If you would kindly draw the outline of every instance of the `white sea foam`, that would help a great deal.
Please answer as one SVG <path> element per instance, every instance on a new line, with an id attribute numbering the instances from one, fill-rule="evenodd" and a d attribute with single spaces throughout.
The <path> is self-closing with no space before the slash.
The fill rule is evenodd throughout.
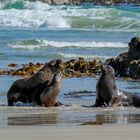
<path id="1" fill-rule="evenodd" d="M 36 3 L 32 2 L 30 2 L 26 1 L 24 6 L 25 8 L 20 10 L 18 9 L 4 9 L 0 10 L 0 25 L 1 27 L 5 26 L 12 27 L 40 27 L 45 26 L 43 27 L 58 28 L 69 28 L 70 26 L 64 18 L 59 12 L 60 11 L 54 10 L 56 11 L 51 11 L 50 8 L 51 6 L 48 5 L 38 1 Z M 12 2 L 14 2 L 13 0 Z"/>
<path id="2" fill-rule="evenodd" d="M 92 59 L 96 59 L 101 60 L 110 58 L 111 56 L 102 56 L 96 55 L 92 55 L 86 54 L 88 55 L 84 54 L 76 54 L 72 53 L 74 54 L 70 53 L 64 53 L 66 54 L 62 53 L 58 53 L 57 56 L 64 58 L 79 58 Z M 113 57 L 114 56 L 112 56 L 112 57 Z"/>
<path id="3" fill-rule="evenodd" d="M 88 42 L 60 42 L 56 41 L 42 40 L 36 39 L 38 40 L 35 40 L 30 43 L 29 42 L 28 40 L 26 41 L 17 42 L 13 44 L 9 44 L 10 47 L 17 49 L 31 49 L 29 50 L 43 47 L 49 47 L 64 48 L 79 48 L 90 49 L 98 47 L 98 48 L 100 47 L 105 48 L 103 47 L 108 48 L 124 48 L 128 47 L 127 43 L 117 42 L 98 42 L 94 41 Z M 33 43 L 36 42 L 36 44 Z"/>
<path id="4" fill-rule="evenodd" d="M 118 42 L 97 42 L 93 41 L 89 42 L 61 42 L 53 41 L 43 40 L 42 42 L 48 46 L 59 47 L 59 48 L 64 47 L 76 47 L 91 48 L 100 47 L 115 48 L 124 48 L 128 46 L 126 43 Z"/>
<path id="5" fill-rule="evenodd" d="M 27 1 L 24 2 L 24 6 L 26 9 L 37 10 L 47 10 L 52 9 L 50 8 L 52 7 L 47 4 L 43 3 L 40 1 L 36 1 L 36 3 Z"/>
<path id="6" fill-rule="evenodd" d="M 0 7 L 1 8 L 0 13 L 0 26 L 3 27 L 8 27 L 6 26 L 15 27 L 38 27 L 59 28 L 80 28 L 84 29 L 88 28 L 96 30 L 115 31 L 140 31 L 140 14 L 137 12 L 122 10 L 118 8 L 97 7 L 95 6 L 88 8 L 86 8 L 78 6 L 63 6 L 65 5 L 57 6 L 52 6 L 38 1 L 36 2 L 22 1 L 23 5 L 23 9 L 18 9 L 14 8 L 17 6 L 14 6 L 8 9 L 3 9 L 4 5 L 8 3 L 13 3 L 17 1 L 18 0 L 7 0 L 8 2 L 5 2 L 5 4 L 1 4 Z"/>
<path id="7" fill-rule="evenodd" d="M 69 25 L 59 14 L 55 13 L 47 12 L 39 10 L 38 11 L 30 10 L 21 10 L 12 9 L 8 10 L 1 10 L 0 13 L 0 26 L 18 27 L 40 27 L 42 26 L 60 28 L 67 28 L 71 27 Z"/>
<path id="8" fill-rule="evenodd" d="M 11 46 L 10 44 L 11 47 L 15 49 L 19 49 L 32 50 L 41 48 L 41 46 L 39 45 L 13 45 Z"/>

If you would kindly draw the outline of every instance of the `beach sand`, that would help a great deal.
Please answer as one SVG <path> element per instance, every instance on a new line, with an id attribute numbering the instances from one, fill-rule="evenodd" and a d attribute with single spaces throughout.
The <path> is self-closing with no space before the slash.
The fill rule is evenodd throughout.
<path id="1" fill-rule="evenodd" d="M 95 140 L 103 140 L 101 139 L 108 140 L 133 140 L 131 139 L 136 140 L 140 139 L 140 125 L 138 124 L 126 124 L 122 125 L 111 125 L 91 126 L 9 126 L 1 128 L 0 129 L 0 140 Z"/>

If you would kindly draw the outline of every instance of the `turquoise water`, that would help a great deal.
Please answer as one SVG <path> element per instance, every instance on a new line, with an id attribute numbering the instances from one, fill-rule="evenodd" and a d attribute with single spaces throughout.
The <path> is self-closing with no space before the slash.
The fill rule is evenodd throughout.
<path id="1" fill-rule="evenodd" d="M 38 1 L 36 2 L 31 2 L 19 0 L 14 0 L 10 1 L 6 0 L 5 2 L 1 3 L 0 8 L 0 62 L 2 68 L 12 61 L 19 64 L 26 63 L 31 61 L 36 62 L 45 62 L 49 60 L 55 58 L 61 58 L 65 60 L 75 58 L 83 57 L 87 59 L 91 59 L 95 58 L 100 59 L 104 59 L 116 56 L 122 52 L 128 50 L 128 43 L 132 37 L 140 35 L 140 7 L 127 5 L 123 6 L 110 7 L 89 5 L 71 6 L 66 6 L 62 5 L 58 6 L 51 6 Z"/>
<path id="2" fill-rule="evenodd" d="M 131 5 L 122 5 L 113 7 L 109 6 L 96 6 L 91 4 L 87 4 L 76 6 L 66 6 L 62 5 L 58 6 L 51 6 L 38 1 L 36 2 L 31 2 L 20 0 L 6 0 L 0 3 L 0 69 L 4 69 L 7 68 L 7 64 L 12 63 L 22 64 L 32 62 L 43 62 L 43 63 L 55 58 L 62 58 L 64 61 L 75 58 L 83 57 L 88 60 L 94 59 L 95 58 L 99 60 L 104 60 L 111 57 L 114 57 L 123 52 L 128 50 L 128 44 L 131 38 L 135 36 L 140 36 L 140 7 Z M 72 108 L 59 108 L 54 111 L 52 109 L 46 110 L 45 114 L 42 119 L 50 113 L 57 114 L 52 116 L 59 118 L 57 123 L 62 123 L 61 119 L 64 114 L 64 122 L 74 123 L 75 122 L 80 122 L 84 120 L 91 120 L 91 118 L 96 119 L 105 113 L 104 110 L 101 114 L 95 109 L 85 109 L 79 106 L 81 105 L 86 104 L 93 104 L 96 96 L 75 98 L 66 98 L 64 94 L 66 94 L 70 92 L 87 90 L 95 93 L 96 79 L 86 77 L 82 78 L 63 79 L 61 93 L 59 97 L 59 100 L 65 103 L 72 105 Z M 12 108 L 12 110 L 6 107 L 0 107 L 0 113 L 3 114 L 0 118 L 0 125 L 7 125 L 9 120 L 11 125 L 11 117 L 17 117 L 17 113 L 19 115 L 25 114 L 23 123 L 30 123 L 25 121 L 30 115 L 43 113 L 44 109 L 29 108 Z M 120 122 L 121 123 L 125 123 L 125 118 L 126 118 L 132 122 L 140 115 L 140 111 L 134 109 L 128 108 L 120 110 L 107 112 L 107 115 L 111 116 L 113 120 L 117 118 L 118 119 L 114 123 Z M 18 77 L 0 76 L 0 104 L 7 105 L 6 94 L 10 86 Z M 131 82 L 122 80 L 118 77 L 117 82 L 118 88 L 133 93 L 140 93 L 140 86 L 139 82 Z M 71 121 L 67 120 L 68 116 L 71 116 Z M 25 117 L 30 112 L 29 116 Z M 81 116 L 78 118 L 80 112 Z"/>

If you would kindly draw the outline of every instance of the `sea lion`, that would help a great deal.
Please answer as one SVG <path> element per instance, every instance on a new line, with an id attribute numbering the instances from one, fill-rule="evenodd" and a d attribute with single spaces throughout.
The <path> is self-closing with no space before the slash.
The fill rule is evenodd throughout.
<path id="1" fill-rule="evenodd" d="M 127 106 L 140 107 L 140 96 L 138 96 L 138 95 L 126 92 L 125 91 L 117 90 L 117 96 L 112 97 L 112 99 L 110 101 L 110 106 L 112 107 L 123 106 Z"/>
<path id="2" fill-rule="evenodd" d="M 41 106 L 47 107 L 54 106 L 58 106 L 60 103 L 57 102 L 57 98 L 60 91 L 61 85 L 61 80 L 62 78 L 61 73 L 59 70 L 54 76 L 52 81 L 43 91 L 40 96 L 41 104 Z"/>
<path id="3" fill-rule="evenodd" d="M 10 88 L 7 94 L 8 104 L 9 106 L 13 106 L 14 104 L 14 102 L 18 102 L 18 101 L 26 103 L 28 102 L 28 103 L 32 102 L 32 98 L 34 98 L 34 93 L 39 94 L 40 97 L 40 94 L 44 88 L 41 88 L 45 82 L 45 88 L 47 83 L 49 85 L 52 80 L 54 75 L 56 72 L 57 71 L 62 69 L 63 67 L 63 65 L 62 60 L 58 59 L 54 59 L 48 63 L 46 63 L 44 67 L 39 71 L 31 77 L 30 78 L 20 79 L 15 81 Z M 36 90 L 39 88 L 41 90 Z"/>
<path id="4" fill-rule="evenodd" d="M 117 94 L 117 90 L 115 80 L 115 74 L 114 70 L 111 66 L 107 65 L 101 65 L 101 75 L 98 81 L 97 80 L 96 91 L 96 100 L 94 105 L 92 106 L 96 107 L 109 106 L 109 103 L 113 95 L 115 97 Z"/>
<path id="5" fill-rule="evenodd" d="M 113 95 L 115 97 L 117 94 L 117 90 L 115 80 L 115 73 L 114 69 L 111 66 L 104 64 L 102 65 L 101 66 L 101 74 L 99 80 L 97 81 L 96 88 L 96 100 L 94 105 L 90 106 L 82 106 L 85 107 L 104 107 L 102 106 L 106 107 L 109 106 L 109 103 Z"/>

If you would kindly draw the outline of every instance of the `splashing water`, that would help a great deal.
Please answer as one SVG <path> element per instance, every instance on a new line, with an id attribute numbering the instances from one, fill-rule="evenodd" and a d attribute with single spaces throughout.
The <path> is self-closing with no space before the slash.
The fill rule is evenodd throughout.
<path id="1" fill-rule="evenodd" d="M 37 27 L 58 28 L 77 28 L 81 29 L 81 28 L 97 30 L 118 31 L 124 30 L 131 31 L 140 31 L 140 12 L 139 8 L 137 8 L 138 10 L 133 9 L 127 10 L 121 6 L 119 7 L 112 7 L 92 6 L 88 7 L 83 5 L 79 6 L 52 6 L 38 1 L 36 2 L 32 2 L 20 0 L 13 0 L 11 1 L 6 1 L 5 3 L 1 4 L 0 17 L 0 26 L 3 27 L 27 27 L 29 28 L 34 27 L 39 28 Z"/>

